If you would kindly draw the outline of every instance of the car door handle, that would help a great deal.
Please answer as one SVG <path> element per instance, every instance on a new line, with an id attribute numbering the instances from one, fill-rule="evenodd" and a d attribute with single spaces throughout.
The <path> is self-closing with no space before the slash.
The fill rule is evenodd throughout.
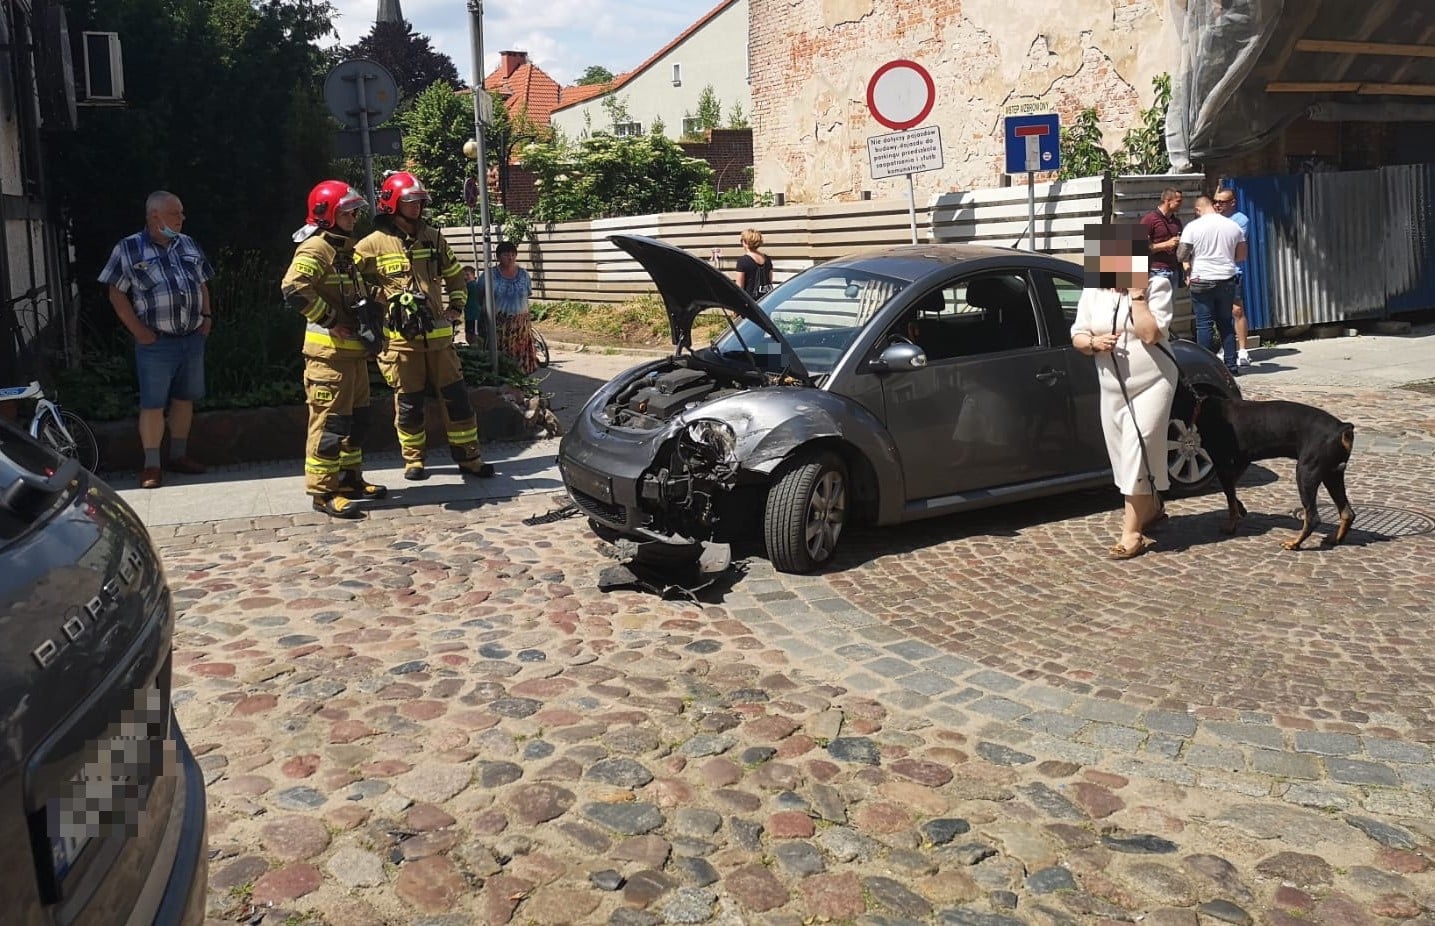
<path id="1" fill-rule="evenodd" d="M 1051 369 L 1046 369 L 1035 374 L 1035 378 L 1044 385 L 1053 385 L 1061 379 L 1066 378 L 1066 371 Z"/>

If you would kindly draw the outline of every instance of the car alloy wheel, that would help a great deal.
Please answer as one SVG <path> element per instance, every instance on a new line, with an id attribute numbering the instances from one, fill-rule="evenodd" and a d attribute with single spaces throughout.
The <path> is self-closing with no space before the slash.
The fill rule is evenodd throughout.
<path id="1" fill-rule="evenodd" d="M 846 467 L 840 457 L 830 452 L 811 452 L 798 456 L 784 468 L 768 495 L 764 525 L 765 539 L 770 561 L 779 572 L 805 573 L 821 567 L 832 559 L 846 521 L 848 504 Z"/>
<path id="2" fill-rule="evenodd" d="M 1168 453 L 1167 462 L 1171 491 L 1177 495 L 1191 495 L 1200 493 L 1210 486 L 1215 477 L 1215 468 L 1209 452 L 1203 447 L 1199 430 L 1192 424 L 1174 415 L 1170 420 L 1168 428 Z"/>

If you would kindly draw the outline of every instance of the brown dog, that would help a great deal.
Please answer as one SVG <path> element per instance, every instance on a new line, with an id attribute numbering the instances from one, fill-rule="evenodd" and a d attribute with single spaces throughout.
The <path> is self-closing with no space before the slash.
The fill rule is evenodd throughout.
<path id="1" fill-rule="evenodd" d="M 1336 531 L 1321 542 L 1329 546 L 1343 541 L 1355 519 L 1345 490 L 1345 470 L 1354 442 L 1354 424 L 1341 421 L 1319 408 L 1288 401 L 1248 401 L 1209 396 L 1197 403 L 1195 424 L 1200 433 L 1203 447 L 1210 455 L 1228 502 L 1228 517 L 1221 531 L 1231 535 L 1247 511 L 1235 495 L 1236 482 L 1253 461 L 1272 458 L 1296 459 L 1296 480 L 1303 513 L 1303 527 L 1296 538 L 1281 543 L 1286 550 L 1297 550 L 1317 526 L 1317 489 L 1323 484 L 1340 514 Z"/>

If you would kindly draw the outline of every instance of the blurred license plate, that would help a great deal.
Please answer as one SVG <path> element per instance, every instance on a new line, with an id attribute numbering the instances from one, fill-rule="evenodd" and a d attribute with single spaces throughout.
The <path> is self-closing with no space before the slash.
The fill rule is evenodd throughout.
<path id="1" fill-rule="evenodd" d="M 593 471 L 569 461 L 562 463 L 563 472 L 570 487 L 578 491 L 609 504 L 613 503 L 611 477 Z"/>

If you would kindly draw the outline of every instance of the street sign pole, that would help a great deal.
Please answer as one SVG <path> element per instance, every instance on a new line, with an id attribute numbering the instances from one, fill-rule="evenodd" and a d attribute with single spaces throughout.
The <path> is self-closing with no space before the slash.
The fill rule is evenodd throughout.
<path id="1" fill-rule="evenodd" d="M 496 307 L 494 303 L 492 273 L 492 248 L 487 175 L 487 156 L 486 125 L 483 121 L 479 97 L 484 93 L 482 25 L 483 9 L 482 0 L 468 0 L 467 7 L 470 17 L 470 34 L 472 50 L 472 80 L 473 108 L 476 150 L 476 161 L 475 165 L 483 240 L 483 267 L 485 314 L 491 371 L 496 379 L 499 371 L 496 323 Z"/>
<path id="2" fill-rule="evenodd" d="M 358 74 L 355 78 L 358 106 L 359 128 L 370 209 L 376 209 L 376 199 L 373 168 L 373 156 L 371 144 L 365 84 L 367 77 L 363 74 Z"/>
<path id="3" fill-rule="evenodd" d="M 908 171 L 907 177 L 909 192 L 909 213 L 911 229 L 912 243 L 917 245 L 918 241 L 918 235 L 915 203 L 914 174 Z"/>
<path id="4" fill-rule="evenodd" d="M 1035 205 L 1034 172 L 1028 171 L 1026 175 L 1027 177 L 1029 215 L 1028 234 L 1028 250 L 1035 252 Z"/>

